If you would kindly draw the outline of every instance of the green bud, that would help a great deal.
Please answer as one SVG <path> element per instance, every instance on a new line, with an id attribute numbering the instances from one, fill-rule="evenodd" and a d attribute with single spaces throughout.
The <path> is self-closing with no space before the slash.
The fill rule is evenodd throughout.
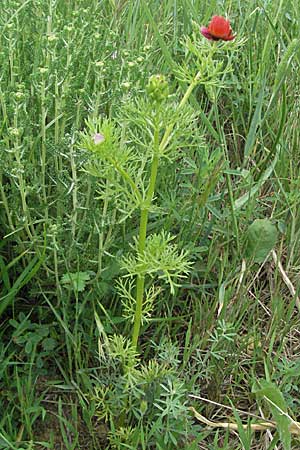
<path id="1" fill-rule="evenodd" d="M 167 98 L 169 93 L 168 82 L 165 76 L 160 74 L 156 74 L 158 75 L 152 75 L 149 80 L 146 90 L 150 98 L 156 102 L 160 103 L 161 102 Z"/>
<path id="2" fill-rule="evenodd" d="M 144 400 L 141 401 L 140 410 L 141 413 L 144 417 L 145 412 L 146 414 L 147 409 L 148 405 L 147 407 L 147 402 Z"/>

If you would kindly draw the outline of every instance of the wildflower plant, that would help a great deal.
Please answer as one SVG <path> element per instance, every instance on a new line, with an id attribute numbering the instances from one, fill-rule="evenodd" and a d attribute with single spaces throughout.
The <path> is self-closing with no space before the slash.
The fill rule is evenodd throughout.
<path id="1" fill-rule="evenodd" d="M 225 84 L 220 78 L 230 70 L 229 64 L 224 66 L 224 61 L 217 61 L 215 56 L 218 52 L 218 46 L 212 46 L 202 51 L 197 45 L 193 45 L 190 39 L 186 43 L 187 50 L 193 57 L 194 62 L 190 67 L 186 66 L 176 72 L 177 79 L 189 84 L 185 93 L 179 101 L 176 95 L 171 95 L 171 89 L 165 76 L 160 74 L 151 76 L 146 87 L 146 96 L 136 99 L 120 109 L 118 120 L 94 118 L 87 121 L 85 131 L 81 134 L 80 147 L 89 151 L 88 171 L 100 179 L 100 197 L 105 198 L 114 203 L 120 214 L 120 221 L 124 221 L 138 210 L 139 218 L 139 230 L 131 245 L 131 251 L 120 259 L 120 263 L 124 273 L 122 279 L 118 281 L 117 289 L 123 304 L 126 318 L 133 322 L 132 344 L 136 348 L 142 322 L 151 316 L 156 298 L 161 295 L 161 281 L 169 286 L 171 293 L 175 294 L 175 288 L 183 278 L 189 274 L 191 264 L 187 251 L 180 249 L 173 236 L 163 230 L 159 233 L 147 234 L 149 215 L 157 210 L 156 191 L 159 169 L 161 165 L 177 162 L 180 170 L 181 153 L 192 147 L 199 151 L 203 145 L 203 140 L 199 133 L 197 122 L 198 118 L 189 105 L 189 99 L 196 86 L 203 84 L 220 88 Z M 151 281 L 150 288 L 145 289 L 145 284 Z"/>
<path id="2" fill-rule="evenodd" d="M 189 439 L 189 433 L 191 429 L 197 430 L 192 423 L 192 418 L 187 407 L 187 391 L 183 382 L 179 379 L 175 361 L 171 358 L 167 361 L 151 359 L 145 364 L 140 361 L 132 342 L 122 336 L 113 335 L 102 345 L 103 351 L 98 369 L 93 369 L 93 376 L 91 382 L 92 391 L 88 399 L 93 406 L 94 415 L 97 421 L 104 421 L 110 424 L 111 431 L 108 436 L 109 443 L 112 448 L 154 448 L 154 447 L 167 449 L 178 448 Z"/>
<path id="3" fill-rule="evenodd" d="M 202 26 L 200 30 L 202 35 L 209 40 L 219 40 L 230 41 L 235 38 L 232 31 L 229 20 L 227 20 L 221 16 L 214 16 L 207 27 Z"/>

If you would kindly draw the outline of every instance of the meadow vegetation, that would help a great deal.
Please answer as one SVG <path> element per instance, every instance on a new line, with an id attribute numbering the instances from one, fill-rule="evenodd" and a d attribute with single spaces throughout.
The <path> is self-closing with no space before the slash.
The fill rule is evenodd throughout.
<path id="1" fill-rule="evenodd" d="M 300 4 L 298 0 L 163 0 L 1 0 L 0 5 L 0 281 L 0 450 L 80 449 L 293 450 L 300 449 L 300 344 L 300 163 L 300 61 L 299 42 Z M 215 14 L 229 17 L 235 38 L 227 42 L 207 40 L 199 31 Z"/>

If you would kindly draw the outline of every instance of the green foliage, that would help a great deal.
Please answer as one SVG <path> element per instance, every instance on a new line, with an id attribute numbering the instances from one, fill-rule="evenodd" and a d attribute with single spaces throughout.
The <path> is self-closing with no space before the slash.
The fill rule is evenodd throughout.
<path id="1" fill-rule="evenodd" d="M 299 7 L 290 0 L 241 2 L 186 0 L 115 1 L 111 0 L 52 1 L 4 0 L 0 1 L 0 232 L 0 447 L 4 449 L 77 448 L 91 449 L 108 448 L 152 450 L 160 448 L 211 449 L 273 448 L 284 444 L 298 450 L 300 437 L 286 433 L 288 418 L 299 417 L 298 313 L 294 309 L 299 292 L 300 241 L 299 102 Z M 216 14 L 229 17 L 236 38 L 230 42 L 209 42 L 199 31 Z M 187 407 L 193 405 L 212 420 L 227 420 L 229 415 L 239 425 L 239 435 L 195 425 Z M 280 431 L 267 443 L 269 434 L 247 432 L 246 413 L 278 419 Z M 128 338 L 131 328 L 137 319 L 141 325 L 138 353 Z M 268 369 L 267 385 L 257 381 L 257 397 L 250 394 L 252 382 L 261 379 L 263 362 Z M 276 247 L 277 265 L 265 261 L 269 252 Z M 143 246 L 138 246 L 141 221 L 146 234 Z M 136 316 L 137 290 L 141 293 L 141 312 Z M 153 162 L 157 163 L 156 177 L 151 176 Z M 279 242 L 274 223 L 281 233 Z"/>
<path id="2" fill-rule="evenodd" d="M 81 292 L 85 290 L 87 282 L 91 279 L 93 272 L 78 272 L 74 273 L 68 273 L 63 275 L 61 279 L 61 283 L 65 286 L 69 286 L 74 289 L 75 292 Z"/>
<path id="3" fill-rule="evenodd" d="M 155 359 L 151 359 L 145 364 L 140 364 L 135 349 L 130 342 L 119 336 L 113 336 L 105 346 L 100 365 L 100 369 L 94 379 L 93 393 L 90 398 L 96 417 L 114 425 L 109 438 L 112 448 L 141 448 L 151 448 L 155 445 L 163 449 L 171 449 L 185 442 L 192 425 L 187 406 L 187 393 L 183 382 L 178 379 L 172 364 L 160 363 Z M 104 369 L 106 364 L 108 374 Z"/>
<path id="4" fill-rule="evenodd" d="M 51 354 L 50 352 L 54 350 L 57 347 L 58 343 L 55 337 L 54 331 L 49 325 L 43 324 L 40 325 L 31 321 L 28 316 L 25 316 L 24 313 L 19 313 L 18 320 L 14 319 L 10 319 L 9 323 L 13 329 L 12 338 L 15 344 L 19 347 L 19 351 L 24 350 L 26 357 L 30 357 L 31 355 L 36 353 L 36 359 L 35 363 L 38 369 L 42 369 L 46 365 L 47 367 L 47 360 Z"/>
<path id="5" fill-rule="evenodd" d="M 124 277 L 117 280 L 116 289 L 121 300 L 123 308 L 122 316 L 133 323 L 134 321 L 134 316 L 135 312 L 136 300 L 133 294 L 135 290 L 135 279 L 128 277 Z M 161 295 L 162 289 L 160 286 L 155 286 L 153 283 L 144 293 L 143 308 L 141 320 L 142 324 L 145 322 L 150 320 L 155 308 L 155 303 Z"/>
<path id="6" fill-rule="evenodd" d="M 273 248 L 276 244 L 278 236 L 278 232 L 276 227 L 270 220 L 266 219 L 257 219 L 248 227 L 246 235 L 246 256 L 254 260 L 252 261 L 259 263 L 263 262 Z"/>
<path id="7" fill-rule="evenodd" d="M 238 428 L 238 433 L 240 441 L 241 441 L 243 450 L 251 450 L 252 440 L 252 435 L 250 425 L 250 421 L 248 421 L 248 426 L 246 430 L 245 429 L 241 419 L 237 411 L 234 408 L 234 414 Z"/>
<path id="8" fill-rule="evenodd" d="M 291 361 L 283 357 L 281 362 L 280 360 L 276 366 L 276 371 L 274 377 L 285 399 L 287 406 L 292 409 L 297 407 L 298 401 L 299 403 L 298 396 L 299 387 L 297 381 L 300 368 L 300 360 L 298 359 Z"/>
<path id="9" fill-rule="evenodd" d="M 44 256 L 44 251 L 41 255 L 33 257 L 26 267 L 25 267 L 20 275 L 14 281 L 12 286 L 9 277 L 9 270 L 13 265 L 17 263 L 19 257 L 17 257 L 7 265 L 5 263 L 2 257 L 0 255 L 0 267 L 1 271 L 0 273 L 3 280 L 4 288 L 1 292 L 0 303 L 0 317 L 4 312 L 14 301 L 19 291 L 30 282 L 30 281 L 36 274 L 41 266 L 43 262 Z"/>
<path id="10" fill-rule="evenodd" d="M 288 71 L 291 65 L 292 60 L 299 48 L 299 40 L 297 39 L 293 39 L 289 44 L 287 48 L 284 53 L 280 63 L 278 66 L 274 83 L 274 90 L 278 89 L 280 85 L 288 74 Z"/>
<path id="11" fill-rule="evenodd" d="M 253 391 L 258 398 L 266 400 L 269 407 L 276 422 L 281 440 L 285 450 L 291 450 L 291 434 L 289 428 L 291 423 L 291 419 L 288 414 L 287 409 L 286 403 L 282 394 L 279 388 L 273 383 L 269 381 L 263 380 L 258 380 L 253 387 Z"/>
<path id="12" fill-rule="evenodd" d="M 176 280 L 186 277 L 190 270 L 191 264 L 188 260 L 188 255 L 186 251 L 179 251 L 177 245 L 172 242 L 175 238 L 166 233 L 162 232 L 162 233 L 148 236 L 146 242 L 144 251 L 142 253 L 138 251 L 138 242 L 136 241 L 134 246 L 135 256 L 130 254 L 123 257 L 121 261 L 121 268 L 127 272 L 126 277 L 148 275 L 154 278 L 162 279 L 170 285 L 171 293 L 174 294 L 176 285 Z"/>
<path id="13" fill-rule="evenodd" d="M 184 39 L 183 44 L 186 49 L 186 58 L 181 67 L 177 67 L 175 71 L 177 78 L 185 82 L 191 82 L 191 74 L 199 72 L 199 84 L 204 85 L 208 92 L 212 92 L 211 88 L 218 89 L 227 87 L 227 83 L 225 75 L 230 73 L 232 69 L 230 62 L 225 60 L 232 54 L 239 49 L 243 42 L 236 40 L 230 45 L 223 43 L 218 46 L 211 46 L 210 43 L 202 39 L 199 35 L 199 30 L 197 30 L 191 37 L 189 36 Z"/>

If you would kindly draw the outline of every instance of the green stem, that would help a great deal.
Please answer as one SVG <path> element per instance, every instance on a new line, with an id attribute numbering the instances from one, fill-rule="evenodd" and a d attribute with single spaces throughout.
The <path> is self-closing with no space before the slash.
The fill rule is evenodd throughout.
<path id="1" fill-rule="evenodd" d="M 107 154 L 106 158 L 115 168 L 129 185 L 132 189 L 132 190 L 136 195 L 136 196 L 140 203 L 142 200 L 142 199 L 141 195 L 137 186 L 133 180 L 127 172 L 116 162 L 114 158 L 110 157 Z"/>
<path id="2" fill-rule="evenodd" d="M 147 227 L 149 212 L 155 188 L 159 162 L 159 157 L 156 152 L 153 157 L 148 191 L 147 192 L 146 200 L 141 211 L 139 234 L 138 249 L 138 253 L 143 253 L 145 249 L 147 229 Z M 143 301 L 143 297 L 145 280 L 145 275 L 143 274 L 137 276 L 136 297 L 136 305 L 132 338 L 132 344 L 136 349 L 138 340 L 142 318 Z"/>
<path id="3" fill-rule="evenodd" d="M 194 78 L 191 83 L 183 97 L 178 106 L 177 110 L 180 111 L 184 106 L 187 102 L 195 87 L 197 85 L 201 75 L 199 71 Z M 166 130 L 159 146 L 159 149 L 162 150 L 167 146 L 170 136 L 171 133 L 174 127 L 174 123 L 171 123 L 166 129 Z"/>
<path id="4" fill-rule="evenodd" d="M 143 253 L 145 249 L 149 211 L 153 199 L 159 163 L 159 158 L 168 143 L 175 124 L 171 123 L 166 129 L 164 134 L 159 144 L 159 130 L 158 119 L 154 135 L 154 148 L 149 185 L 145 201 L 141 208 L 140 224 L 139 231 L 138 252 Z M 137 276 L 136 295 L 136 305 L 132 337 L 132 343 L 135 349 L 137 346 L 142 318 L 145 278 L 145 274 L 141 274 Z M 193 90 L 198 83 L 200 76 L 200 72 L 198 72 L 188 88 L 186 92 L 178 106 L 178 111 L 186 104 Z"/>

